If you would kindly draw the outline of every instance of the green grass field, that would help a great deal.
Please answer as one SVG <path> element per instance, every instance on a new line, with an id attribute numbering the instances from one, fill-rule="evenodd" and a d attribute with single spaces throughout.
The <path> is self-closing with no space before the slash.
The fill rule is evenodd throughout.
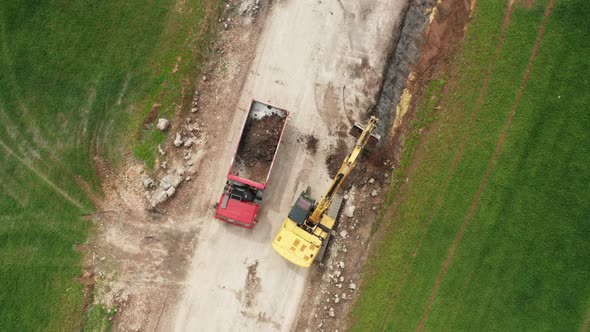
<path id="1" fill-rule="evenodd" d="M 538 0 L 530 10 L 516 3 L 502 44 L 500 36 L 507 3 L 503 1 L 478 1 L 463 47 L 455 59 L 458 70 L 449 75 L 441 92 L 440 81 L 433 82 L 428 92 L 443 108 L 434 112 L 431 97 L 418 108 L 418 114 L 437 114 L 428 135 L 421 137 L 406 156 L 405 167 L 398 171 L 389 202 L 393 208 L 380 223 L 378 240 L 363 274 L 362 292 L 349 318 L 351 329 L 357 331 L 392 330 L 448 330 L 491 331 L 586 330 L 590 313 L 590 124 L 590 38 L 590 2 L 579 0 L 556 1 L 547 19 L 543 20 L 548 0 Z M 529 72 L 527 69 L 542 23 L 545 29 Z M 496 62 L 493 56 L 497 48 L 499 52 Z M 482 88 L 488 78 L 488 89 Z M 508 121 L 514 107 L 514 118 Z"/>
<path id="2" fill-rule="evenodd" d="M 100 186 L 92 160 L 95 153 L 117 162 L 125 151 L 133 150 L 149 164 L 153 162 L 155 145 L 165 137 L 155 131 L 142 129 L 143 122 L 153 103 L 162 103 L 160 115 L 172 115 L 184 80 L 192 77 L 198 70 L 214 31 L 211 24 L 204 20 L 207 1 L 110 1 L 92 2 L 76 0 L 67 2 L 6 1 L 0 2 L 0 331 L 23 331 L 80 330 L 84 322 L 82 307 L 82 286 L 74 280 L 81 272 L 81 254 L 74 249 L 75 243 L 85 243 L 92 223 L 82 220 L 81 215 L 92 211 L 93 207 L 75 180 L 77 176 L 99 192 Z M 210 1 L 210 10 L 214 13 L 220 7 L 218 2 Z M 177 72 L 171 73 L 179 56 L 182 60 Z M 93 313 L 91 321 L 98 321 Z"/>

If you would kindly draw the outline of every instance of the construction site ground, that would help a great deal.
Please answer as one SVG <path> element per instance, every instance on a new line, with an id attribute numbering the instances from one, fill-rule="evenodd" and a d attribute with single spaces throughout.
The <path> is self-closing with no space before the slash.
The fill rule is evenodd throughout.
<path id="1" fill-rule="evenodd" d="M 400 26 L 406 0 L 339 0 L 335 1 L 258 1 L 253 10 L 223 16 L 224 31 L 198 87 L 198 112 L 179 111 L 170 128 L 171 133 L 180 132 L 189 122 L 199 127 L 199 138 L 193 145 L 174 147 L 172 133 L 155 171 L 163 174 L 162 162 L 165 158 L 168 169 L 182 166 L 186 176 L 172 199 L 150 211 L 146 209 L 141 179 L 146 169 L 132 161 L 120 172 L 115 173 L 101 161 L 97 161 L 104 183 L 105 198 L 95 202 L 98 207 L 96 237 L 88 247 L 88 276 L 94 279 L 96 302 L 119 310 L 113 319 L 115 330 L 127 331 L 262 330 L 320 330 L 327 318 L 336 327 L 344 320 L 338 302 L 346 303 L 356 292 L 361 255 L 367 243 L 382 184 L 387 181 L 388 165 L 367 165 L 352 178 L 355 187 L 346 186 L 347 206 L 324 264 L 305 269 L 290 264 L 272 250 L 271 242 L 298 193 L 310 186 L 313 197 L 319 199 L 330 183 L 326 162 L 330 155 L 352 148 L 355 139 L 345 135 L 352 124 L 366 117 L 366 112 L 376 101 L 388 55 Z M 251 231 L 215 220 L 213 207 L 221 195 L 229 166 L 239 139 L 240 130 L 252 98 L 291 111 L 256 226 Z M 337 301 L 327 301 L 320 297 L 322 287 L 335 280 L 334 287 L 342 288 Z M 324 285 L 307 283 L 311 272 L 323 274 Z M 307 318 L 296 320 L 306 289 L 308 295 L 305 302 Z"/>

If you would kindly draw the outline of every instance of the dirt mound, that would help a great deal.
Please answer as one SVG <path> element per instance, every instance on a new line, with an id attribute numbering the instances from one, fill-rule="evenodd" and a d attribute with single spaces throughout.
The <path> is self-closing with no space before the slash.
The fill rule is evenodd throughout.
<path id="1" fill-rule="evenodd" d="M 286 118 L 275 114 L 271 114 L 255 120 L 249 119 L 244 130 L 243 137 L 240 143 L 232 172 L 234 174 L 257 182 L 261 182 L 265 181 L 271 166 L 274 155 L 280 140 L 281 133 Z"/>
<path id="2" fill-rule="evenodd" d="M 344 141 L 340 139 L 337 144 L 337 145 L 333 151 L 335 151 L 326 158 L 326 165 L 330 178 L 334 178 L 338 172 L 344 160 L 348 155 L 349 151 L 347 146 Z"/>
<path id="3" fill-rule="evenodd" d="M 306 149 L 310 154 L 314 155 L 317 153 L 319 140 L 312 134 L 308 135 L 305 135 L 298 138 L 297 142 L 301 144 L 305 144 Z"/>
<path id="4" fill-rule="evenodd" d="M 275 114 L 272 114 L 255 121 L 249 121 L 244 131 L 244 137 L 239 147 L 237 158 L 248 167 L 254 167 L 258 161 L 264 161 L 269 162 L 273 160 L 274 153 L 278 145 L 285 118 Z"/>

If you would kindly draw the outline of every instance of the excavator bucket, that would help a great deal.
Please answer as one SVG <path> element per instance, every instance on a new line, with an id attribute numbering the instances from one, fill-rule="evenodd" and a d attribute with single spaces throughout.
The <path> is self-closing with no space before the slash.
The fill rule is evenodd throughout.
<path id="1" fill-rule="evenodd" d="M 352 126 L 348 134 L 358 139 L 366 128 L 366 124 L 356 122 L 353 127 Z M 370 146 L 374 146 L 380 139 L 380 135 L 372 133 L 367 144 Z"/>

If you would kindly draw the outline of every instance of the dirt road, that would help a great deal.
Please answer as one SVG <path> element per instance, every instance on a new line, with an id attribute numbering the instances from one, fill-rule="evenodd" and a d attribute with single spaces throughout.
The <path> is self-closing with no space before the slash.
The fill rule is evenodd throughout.
<path id="1" fill-rule="evenodd" d="M 163 331 L 260 330 L 289 330 L 296 316 L 308 271 L 289 264 L 273 251 L 270 244 L 298 192 L 310 185 L 314 196 L 318 198 L 329 185 L 324 159 L 341 138 L 350 146 L 353 140 L 342 135 L 375 99 L 389 47 L 395 31 L 400 24 L 400 15 L 406 0 L 331 0 L 327 1 L 276 1 L 270 11 L 256 49 L 256 55 L 239 96 L 238 107 L 225 128 L 227 140 L 214 142 L 216 153 L 204 152 L 196 182 L 200 183 L 190 207 L 190 218 L 201 228 L 182 296 L 175 305 L 170 303 L 158 321 L 158 329 Z M 252 98 L 290 110 L 291 114 L 279 154 L 255 229 L 248 230 L 222 223 L 214 219 L 212 207 L 222 191 L 228 166 L 237 142 L 240 128 L 247 108 Z M 319 140 L 317 154 L 307 151 L 300 138 L 312 134 Z"/>

